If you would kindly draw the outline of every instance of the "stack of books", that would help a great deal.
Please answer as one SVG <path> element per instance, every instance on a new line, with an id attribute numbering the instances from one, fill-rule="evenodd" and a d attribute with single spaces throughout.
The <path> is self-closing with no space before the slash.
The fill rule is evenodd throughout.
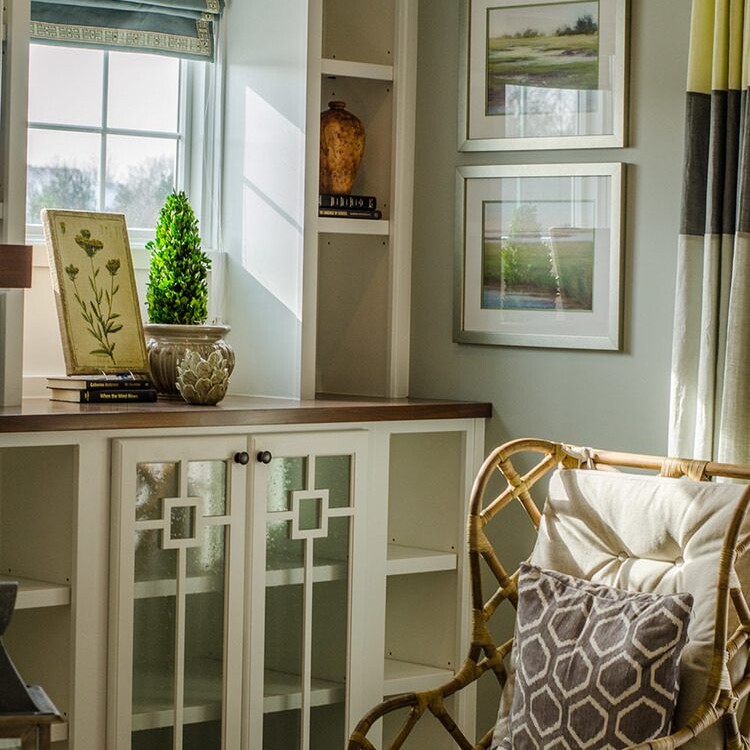
<path id="1" fill-rule="evenodd" d="M 329 217 L 379 220 L 382 216 L 381 212 L 377 207 L 377 200 L 374 196 L 321 194 L 319 198 L 319 209 L 318 213 L 320 217 Z"/>
<path id="2" fill-rule="evenodd" d="M 147 376 L 128 374 L 122 375 L 95 375 L 47 378 L 47 385 L 50 400 L 78 403 L 126 403 L 153 402 L 157 400 L 157 392 L 153 384 Z"/>

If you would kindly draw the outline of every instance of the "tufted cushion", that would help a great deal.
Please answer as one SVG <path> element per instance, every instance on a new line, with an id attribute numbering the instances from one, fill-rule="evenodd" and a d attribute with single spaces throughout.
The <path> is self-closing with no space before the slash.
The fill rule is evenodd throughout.
<path id="1" fill-rule="evenodd" d="M 692 596 L 683 594 L 667 596 L 629 592 L 524 564 L 519 579 L 519 601 L 515 644 L 521 655 L 509 720 L 510 734 L 500 745 L 501 750 L 538 750 L 557 743 L 562 747 L 592 750 L 617 750 L 669 734 L 678 692 L 678 661 L 686 641 Z"/>
<path id="2" fill-rule="evenodd" d="M 718 484 L 614 472 L 582 470 L 559 470 L 552 475 L 538 538 L 529 562 L 537 566 L 626 590 L 667 595 L 688 591 L 694 598 L 693 614 L 688 632 L 689 642 L 683 653 L 680 668 L 680 695 L 674 720 L 675 726 L 681 726 L 704 697 L 712 651 L 718 570 L 724 536 L 745 487 L 733 484 Z M 514 655 L 511 661 L 511 676 L 502 697 L 494 742 L 498 744 L 508 735 L 507 718 L 514 692 Z M 684 746 L 690 750 L 721 747 L 723 742 L 721 726 L 715 726 Z M 732 662 L 732 674 L 741 674 L 745 664 L 738 658 Z M 747 595 L 746 578 L 741 574 L 741 583 Z"/>

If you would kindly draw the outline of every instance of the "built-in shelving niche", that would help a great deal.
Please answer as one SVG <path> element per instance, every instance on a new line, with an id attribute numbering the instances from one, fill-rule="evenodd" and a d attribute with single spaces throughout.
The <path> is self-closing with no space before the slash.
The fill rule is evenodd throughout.
<path id="1" fill-rule="evenodd" d="M 68 714 L 71 678 L 71 634 L 70 613 L 74 534 L 73 525 L 76 514 L 78 451 L 74 445 L 0 448 L 0 580 L 19 581 L 16 609 L 5 636 L 6 647 L 24 680 L 42 686 L 66 719 Z M 56 750 L 67 749 L 68 724 L 64 722 L 52 726 L 52 737 Z"/>

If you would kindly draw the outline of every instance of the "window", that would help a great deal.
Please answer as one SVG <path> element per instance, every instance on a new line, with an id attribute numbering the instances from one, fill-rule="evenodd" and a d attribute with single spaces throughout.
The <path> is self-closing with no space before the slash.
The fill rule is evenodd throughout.
<path id="1" fill-rule="evenodd" d="M 205 63 L 147 54 L 36 44 L 30 44 L 28 154 L 26 218 L 29 240 L 41 238 L 40 210 L 46 207 L 125 212 L 132 243 L 138 245 L 152 237 L 160 206 L 173 187 L 183 189 L 189 182 L 190 160 L 188 127 L 189 123 L 191 79 Z"/>

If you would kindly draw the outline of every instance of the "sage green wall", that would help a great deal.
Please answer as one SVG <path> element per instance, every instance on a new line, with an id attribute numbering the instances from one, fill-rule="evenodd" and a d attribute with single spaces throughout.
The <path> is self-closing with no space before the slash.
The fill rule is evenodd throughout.
<path id="1" fill-rule="evenodd" d="M 459 22 L 459 0 L 424 0 L 420 1 L 417 113 L 417 140 L 412 295 L 411 395 L 491 401 L 495 412 L 487 427 L 487 447 L 514 437 L 539 436 L 576 444 L 657 453 L 666 451 L 675 266 L 680 204 L 684 108 L 690 0 L 631 0 L 630 147 L 625 149 L 464 154 L 457 151 L 457 114 Z M 455 170 L 458 165 L 559 162 L 622 161 L 628 165 L 626 174 L 623 351 L 603 352 L 460 345 L 452 342 L 454 199 Z M 480 695 L 480 727 L 494 715 L 496 696 Z"/>

